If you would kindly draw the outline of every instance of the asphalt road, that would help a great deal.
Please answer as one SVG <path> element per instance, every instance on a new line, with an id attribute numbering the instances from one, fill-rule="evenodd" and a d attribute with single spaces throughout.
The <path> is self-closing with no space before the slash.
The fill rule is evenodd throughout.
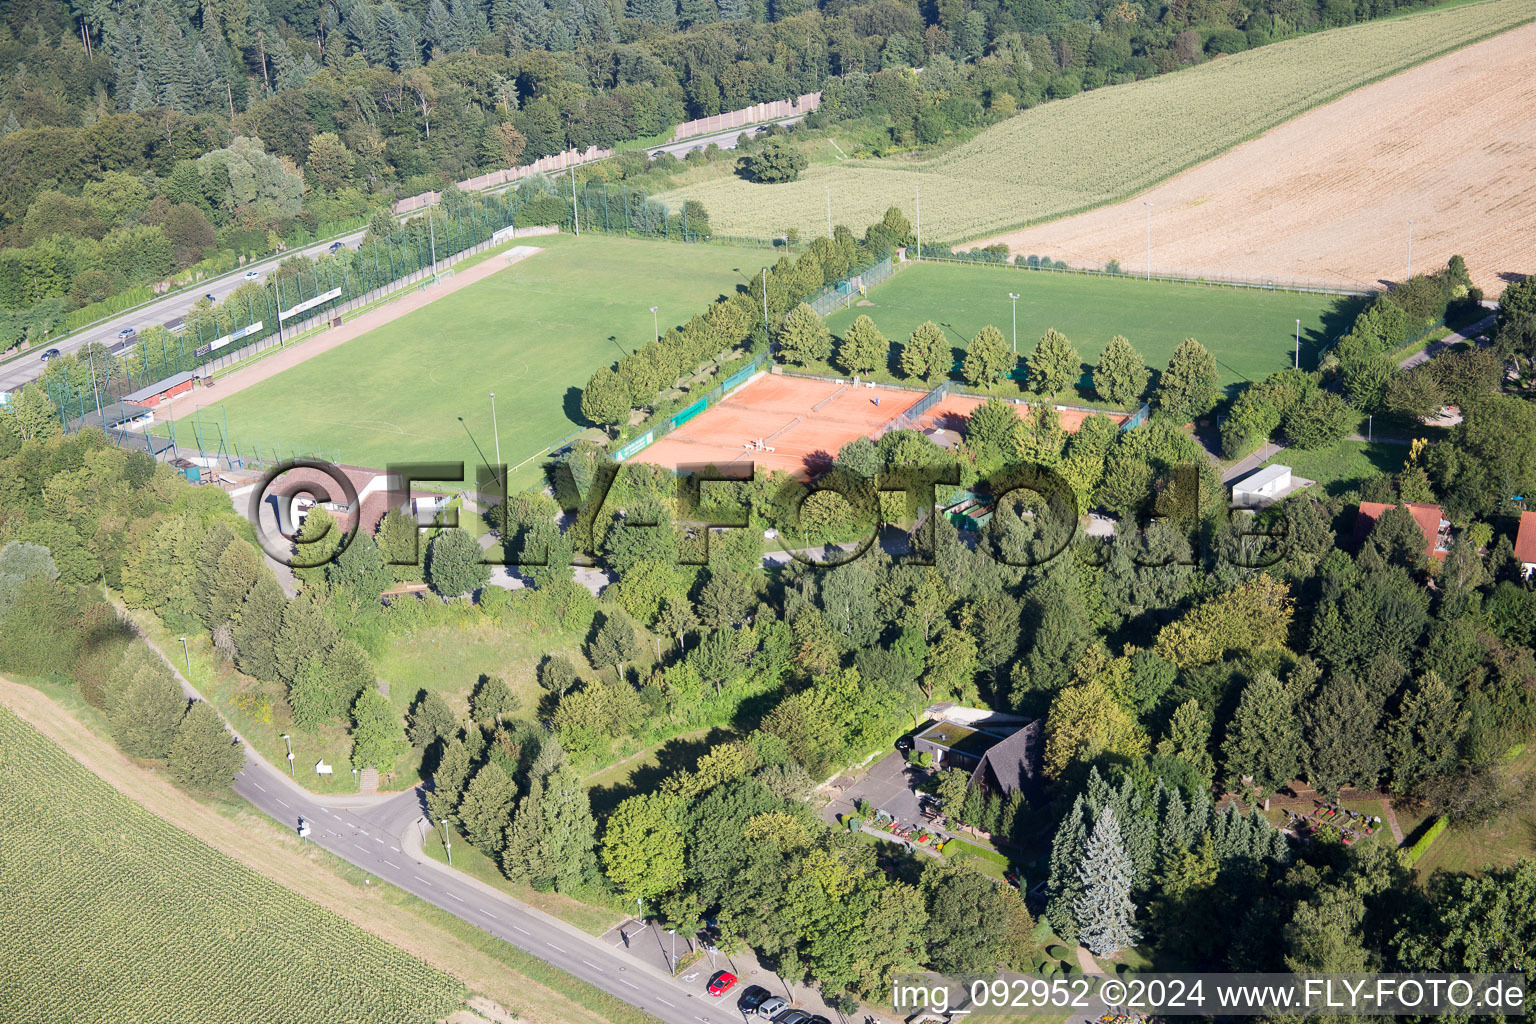
<path id="1" fill-rule="evenodd" d="M 775 121 L 742 126 L 725 131 L 703 136 L 697 136 L 648 150 L 648 154 L 654 157 L 664 152 L 680 158 L 694 150 L 705 148 L 712 143 L 723 149 L 734 149 L 739 136 L 744 133 L 757 134 L 774 124 L 788 126 L 800 121 L 804 115 L 797 115 Z"/>
<path id="2" fill-rule="evenodd" d="M 259 754 L 241 737 L 247 762 L 233 783 L 235 792 L 283 826 L 298 831 L 301 818 L 311 829 L 306 839 L 370 874 L 380 882 L 388 882 L 670 1024 L 722 1024 L 745 1019 L 735 1006 L 736 990 L 717 1000 L 707 994 L 703 979 L 688 983 L 637 967 L 635 959 L 590 935 L 424 855 L 419 846 L 429 825 L 421 787 L 396 794 L 313 795 Z M 190 699 L 203 699 L 170 657 L 151 643 Z"/>
<path id="3" fill-rule="evenodd" d="M 298 254 L 314 257 L 324 252 L 332 243 L 327 241 L 249 264 L 229 274 L 123 314 L 86 331 L 75 334 L 53 346 L 66 355 L 94 342 L 111 346 L 117 343 L 119 331 L 127 327 L 139 329 L 168 322 L 183 315 L 206 293 L 220 301 L 245 282 L 245 273 L 255 269 L 262 281 L 282 260 Z M 724 149 L 733 149 L 741 133 L 765 130 L 771 124 L 791 125 L 801 119 L 801 114 L 774 122 L 767 122 L 667 144 L 648 152 L 653 156 L 666 152 L 680 158 L 693 150 L 703 148 L 713 143 Z M 11 391 L 40 376 L 44 368 L 40 349 L 32 348 L 10 362 L 0 363 L 0 392 Z M 356 247 L 366 232 L 359 230 L 339 239 L 349 247 Z"/>
<path id="4" fill-rule="evenodd" d="M 160 325 L 184 315 L 206 293 L 221 301 L 245 282 L 245 273 L 255 270 L 263 282 L 282 260 L 298 254 L 314 257 L 326 251 L 331 242 L 324 242 L 252 263 L 219 278 L 205 281 L 186 291 L 171 295 L 145 306 L 122 314 L 94 328 L 74 334 L 53 346 L 66 354 L 75 351 L 94 341 L 110 346 L 117 344 L 119 331 L 128 326 L 140 330 L 153 325 Z M 13 390 L 41 375 L 44 368 L 40 349 L 34 347 L 8 363 L 0 364 L 0 392 Z M 340 239 L 346 246 L 355 248 L 366 232 L 361 229 Z"/>

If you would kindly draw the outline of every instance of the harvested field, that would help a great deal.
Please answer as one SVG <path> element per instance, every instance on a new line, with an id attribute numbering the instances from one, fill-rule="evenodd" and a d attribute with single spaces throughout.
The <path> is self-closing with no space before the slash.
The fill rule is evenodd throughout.
<path id="1" fill-rule="evenodd" d="M 994 125 L 963 144 L 929 157 L 852 160 L 814 164 L 796 182 L 762 185 L 730 176 L 688 185 L 685 198 L 703 202 L 718 233 L 770 237 L 794 225 L 806 239 L 825 232 L 825 188 L 829 186 L 834 220 L 860 231 L 894 205 L 915 217 L 914 188 L 921 186 L 923 235 L 928 242 L 956 243 L 1117 202 L 1340 96 L 1536 18 L 1533 0 L 1489 0 L 1319 32 L 1213 60 L 1185 70 L 1041 104 Z M 1432 121 L 1456 117 L 1474 97 L 1461 91 L 1426 94 Z M 684 198 L 681 189 L 657 197 L 676 204 Z M 1365 132 L 1370 115 L 1352 129 Z"/>
<path id="2" fill-rule="evenodd" d="M 687 465 L 724 465 L 750 463 L 763 473 L 782 471 L 806 479 L 829 467 L 843 445 L 860 437 L 877 437 L 890 424 L 924 397 L 924 392 L 862 383 L 858 385 L 784 375 L 762 375 L 633 457 L 634 461 L 676 468 Z M 985 399 L 953 394 L 944 397 L 916 426 L 918 430 L 934 426 L 963 432 L 967 418 Z M 1074 433 L 1093 411 L 1060 406 L 1063 429 Z M 1030 407 L 1022 402 L 1015 407 L 1021 418 L 1028 419 Z M 1109 414 L 1118 425 L 1129 417 L 1125 414 Z M 760 439 L 770 451 L 752 447 Z"/>
<path id="3" fill-rule="evenodd" d="M 1524 26 L 1429 62 L 1312 111 L 1130 200 L 1063 220 L 993 237 L 1017 253 L 1045 255 L 1092 267 L 1117 258 L 1128 272 L 1146 267 L 1146 202 L 1153 202 L 1151 267 L 1249 278 L 1288 277 L 1337 280 L 1371 288 L 1406 275 L 1408 267 L 1408 220 L 1413 219 L 1413 267 L 1426 271 L 1461 253 L 1475 282 L 1495 297 L 1508 281 L 1503 275 L 1536 272 L 1536 78 L 1528 70 L 1536 46 L 1536 26 Z"/>

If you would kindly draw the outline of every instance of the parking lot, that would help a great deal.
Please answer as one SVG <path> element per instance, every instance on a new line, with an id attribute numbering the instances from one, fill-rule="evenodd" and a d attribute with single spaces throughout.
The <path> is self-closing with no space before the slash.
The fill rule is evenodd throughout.
<path id="1" fill-rule="evenodd" d="M 874 764 L 824 809 L 823 816 L 830 823 L 836 824 L 839 815 L 846 816 L 854 813 L 860 800 L 867 800 L 873 807 L 887 812 L 902 822 L 918 822 L 922 820 L 919 798 L 914 786 L 926 779 L 929 770 L 914 768 L 908 765 L 901 751 L 892 751 Z"/>

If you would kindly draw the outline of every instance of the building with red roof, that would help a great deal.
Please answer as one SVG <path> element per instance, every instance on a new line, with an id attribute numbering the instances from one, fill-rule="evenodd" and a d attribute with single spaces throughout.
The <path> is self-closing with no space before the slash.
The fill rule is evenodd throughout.
<path id="1" fill-rule="evenodd" d="M 1515 557 L 1522 565 L 1522 573 L 1525 578 L 1530 578 L 1536 571 L 1536 511 L 1521 512 L 1514 548 Z"/>
<path id="2" fill-rule="evenodd" d="M 1445 519 L 1439 506 L 1427 503 L 1407 502 L 1406 506 L 1426 539 L 1425 556 L 1444 560 L 1449 548 L 1450 523 Z M 1375 526 L 1380 517 L 1395 505 L 1372 502 L 1361 502 L 1356 525 L 1355 536 L 1357 541 L 1363 541 Z"/>

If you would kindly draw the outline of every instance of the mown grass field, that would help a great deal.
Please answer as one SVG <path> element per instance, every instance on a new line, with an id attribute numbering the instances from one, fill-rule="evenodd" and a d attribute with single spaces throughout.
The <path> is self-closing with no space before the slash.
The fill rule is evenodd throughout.
<path id="1" fill-rule="evenodd" d="M 1326 494 L 1334 495 L 1357 489 L 1367 479 L 1381 473 L 1393 474 L 1403 470 L 1410 447 L 1402 444 L 1345 440 L 1331 448 L 1317 451 L 1283 450 L 1267 461 L 1265 465 L 1280 464 L 1290 466 L 1295 476 L 1315 481 L 1319 489 Z"/>
<path id="2" fill-rule="evenodd" d="M 1536 17 L 1532 0 L 1492 0 L 1312 34 L 1211 61 L 1191 69 L 1042 104 L 995 125 L 968 142 L 929 158 L 817 162 L 793 184 L 755 185 L 732 175 L 687 185 L 686 196 L 706 205 L 715 231 L 763 238 L 796 226 L 806 239 L 825 233 L 827 187 L 834 221 L 861 230 L 894 204 L 914 219 L 916 188 L 921 187 L 923 236 L 929 242 L 955 243 L 1078 212 L 1127 197 L 1345 93 Z M 680 189 L 658 197 L 675 204 L 683 199 Z"/>
<path id="3" fill-rule="evenodd" d="M 1011 341 L 1012 309 L 1009 293 L 1018 293 L 1018 347 L 1021 358 L 1032 352 L 1046 328 L 1054 327 L 1069 337 L 1090 370 L 1113 335 L 1125 335 L 1154 370 L 1164 369 L 1175 347 L 1186 337 L 1195 337 L 1217 357 L 1221 383 L 1228 386 L 1262 378 L 1293 364 L 1297 319 L 1301 319 L 1301 366 L 1314 367 L 1318 351 L 1347 329 L 1361 300 L 1323 295 L 1226 288 L 1019 270 L 996 266 L 925 263 L 908 266 L 860 301 L 828 319 L 828 327 L 839 337 L 858 315 L 869 315 L 893 343 L 893 366 L 901 344 L 920 323 L 930 319 L 947 329 L 959 359 L 968 343 L 984 325 L 994 325 Z"/>
<path id="4" fill-rule="evenodd" d="M 478 283 L 202 410 L 202 425 L 227 422 L 229 436 L 332 456 L 347 464 L 381 468 L 390 461 L 463 461 L 471 484 L 477 464 L 496 459 L 489 393 L 495 392 L 502 461 L 520 468 L 509 477 L 513 491 L 538 481 L 538 453 L 585 424 L 579 412 L 580 391 L 593 371 L 644 345 L 653 335 L 652 305 L 659 306 L 660 330 L 685 322 L 720 295 L 732 293 L 775 257 L 771 250 L 558 235 L 534 240 L 545 250 Z"/>
<path id="5" fill-rule="evenodd" d="M 139 1022 L 240 1020 L 339 1021 L 429 1024 L 453 1011 L 465 995 L 461 984 L 223 855 L 128 800 L 6 709 L 0 709 L 0 819 L 5 829 L 4 870 L 0 872 L 0 904 L 5 910 L 0 942 L 0 1020 Z"/>

